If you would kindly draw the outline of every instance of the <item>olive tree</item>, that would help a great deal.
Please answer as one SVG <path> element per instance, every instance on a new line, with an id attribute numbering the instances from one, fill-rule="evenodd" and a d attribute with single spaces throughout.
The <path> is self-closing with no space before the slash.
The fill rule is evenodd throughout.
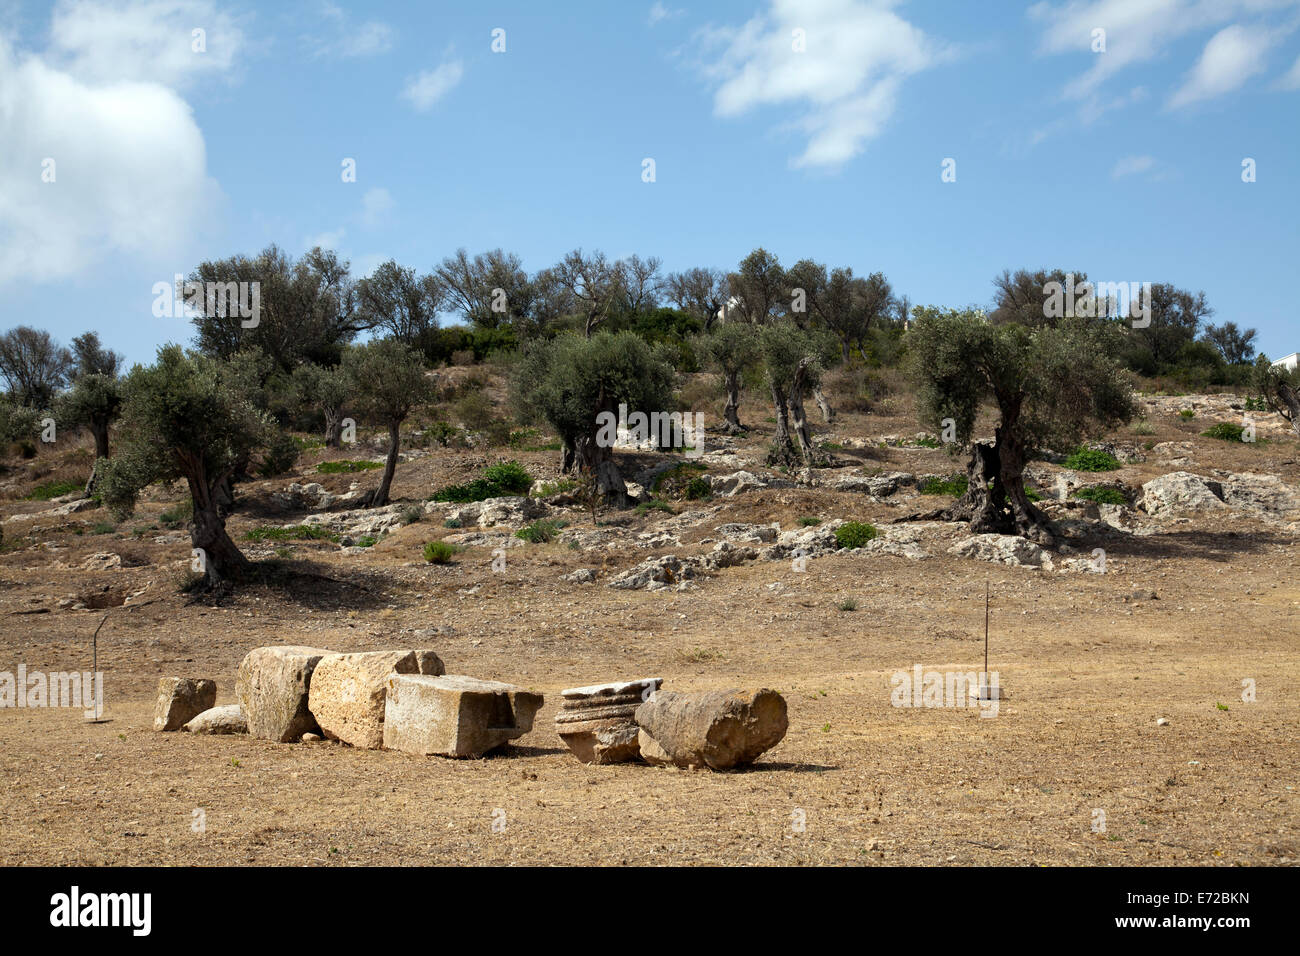
<path id="1" fill-rule="evenodd" d="M 559 434 L 563 446 L 562 472 L 594 475 L 598 494 L 616 508 L 628 505 L 627 489 L 613 458 L 613 444 L 604 425 L 625 406 L 629 413 L 667 410 L 675 377 L 672 364 L 662 349 L 654 349 L 635 333 L 598 331 L 589 338 L 567 333 L 548 341 L 535 340 L 526 345 L 515 368 L 511 384 L 512 401 L 522 419 L 545 419 Z"/>
<path id="2" fill-rule="evenodd" d="M 342 371 L 359 411 L 387 426 L 389 445 L 381 482 L 369 501 L 371 507 L 387 505 L 400 449 L 400 427 L 415 407 L 428 401 L 432 395 L 432 382 L 426 374 L 420 353 L 396 339 L 379 339 L 348 349 L 343 358 Z"/>
<path id="3" fill-rule="evenodd" d="M 776 433 L 769 457 L 771 463 L 815 465 L 817 458 L 804 406 L 805 396 L 818 390 L 825 367 L 838 347 L 827 334 L 799 327 L 793 321 L 779 320 L 759 329 L 758 344 L 772 397 L 776 422 Z M 792 432 L 799 445 L 797 452 L 791 438 Z"/>
<path id="4" fill-rule="evenodd" d="M 707 364 L 720 372 L 726 396 L 724 415 L 727 431 L 733 434 L 744 429 L 738 415 L 739 400 L 742 376 L 757 364 L 760 356 L 757 340 L 752 329 L 738 323 L 724 323 L 715 326 L 708 334 L 698 337 L 695 341 L 695 347 Z"/>
<path id="5" fill-rule="evenodd" d="M 968 469 L 968 491 L 962 499 L 934 517 L 968 521 L 974 533 L 1015 533 L 1047 544 L 1053 540 L 1048 520 L 1027 498 L 1023 480 L 1024 467 L 1035 449 L 1073 446 L 1092 433 L 1130 420 L 1136 411 L 1130 379 L 1118 360 L 1124 344 L 1122 328 L 1101 318 L 1060 319 L 1055 325 L 1032 326 L 1014 321 L 996 325 L 979 309 L 958 310 L 917 307 L 909 344 L 912 375 L 918 385 L 918 408 L 922 422 L 964 446 L 972 437 L 978 412 L 985 403 L 995 406 L 999 417 L 992 442 L 974 442 Z"/>
<path id="6" fill-rule="evenodd" d="M 276 435 L 275 423 L 247 397 L 244 376 L 233 364 L 185 351 L 177 344 L 160 347 L 153 366 L 136 365 L 122 382 L 123 398 L 118 455 L 97 462 L 97 484 L 103 501 L 119 520 L 133 513 L 140 492 L 152 482 L 186 481 L 194 510 L 190 530 L 192 546 L 202 552 L 206 584 L 214 587 L 229 578 L 238 578 L 250 564 L 225 531 L 231 478 L 256 450 L 266 447 Z"/>
<path id="7" fill-rule="evenodd" d="M 1256 360 L 1253 372 L 1253 387 L 1271 409 L 1289 422 L 1293 431 L 1300 437 L 1300 367 L 1289 369 L 1273 366 L 1267 356 L 1261 354 Z"/>
<path id="8" fill-rule="evenodd" d="M 350 394 L 348 376 L 339 368 L 329 368 L 309 363 L 295 369 L 291 378 L 291 387 L 297 403 L 302 407 L 320 409 L 325 419 L 325 443 L 328 448 L 341 448 L 343 406 Z"/>

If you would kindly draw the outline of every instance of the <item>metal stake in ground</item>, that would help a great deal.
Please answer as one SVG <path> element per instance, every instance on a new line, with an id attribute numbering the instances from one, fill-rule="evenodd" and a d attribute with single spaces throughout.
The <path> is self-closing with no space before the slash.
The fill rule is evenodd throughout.
<path id="1" fill-rule="evenodd" d="M 95 723 L 108 722 L 102 717 L 101 702 L 99 697 L 95 692 L 95 686 L 99 684 L 97 660 L 97 638 L 98 634 L 110 616 L 106 614 L 97 627 L 92 637 L 92 659 L 91 688 L 90 692 L 93 702 L 95 717 L 88 722 Z"/>

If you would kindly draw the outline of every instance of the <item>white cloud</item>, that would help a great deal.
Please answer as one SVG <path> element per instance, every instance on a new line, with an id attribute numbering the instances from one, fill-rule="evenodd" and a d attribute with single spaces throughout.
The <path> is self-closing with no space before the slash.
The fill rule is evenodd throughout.
<path id="1" fill-rule="evenodd" d="M 679 9 L 669 9 L 661 2 L 655 2 L 650 9 L 647 20 L 649 25 L 653 26 L 662 21 L 680 16 L 684 11 Z"/>
<path id="2" fill-rule="evenodd" d="M 208 76 L 228 74 L 247 41 L 236 20 L 206 0 L 61 0 L 53 12 L 47 58 L 53 63 L 84 82 L 95 84 L 128 80 L 157 82 L 172 88 L 181 88 Z M 194 30 L 202 30 L 202 51 L 196 51 Z"/>
<path id="3" fill-rule="evenodd" d="M 1274 89 L 1295 91 L 1300 90 L 1300 56 L 1286 73 L 1274 83 Z"/>
<path id="4" fill-rule="evenodd" d="M 794 124 L 810 135 L 805 151 L 793 160 L 795 166 L 837 166 L 859 154 L 868 140 L 878 135 L 893 113 L 903 79 L 943 60 L 949 52 L 892 11 L 893 0 L 772 0 L 769 10 L 737 28 L 706 29 L 699 35 L 705 54 L 716 58 L 702 68 L 706 77 L 715 83 L 714 106 L 716 116 L 735 117 L 762 106 L 801 104 L 805 111 Z M 803 38 L 804 52 L 795 50 L 797 36 Z"/>
<path id="5" fill-rule="evenodd" d="M 337 250 L 346 234 L 346 230 L 343 226 L 338 229 L 327 231 L 305 238 L 303 244 L 304 249 L 309 250 L 318 246 L 326 250 Z"/>
<path id="6" fill-rule="evenodd" d="M 197 224 L 208 220 L 220 190 L 206 172 L 206 147 L 189 106 L 177 93 L 156 82 L 140 81 L 140 64 L 121 62 L 116 77 L 101 52 L 79 46 L 78 34 L 59 22 L 69 5 L 56 10 L 53 55 L 17 51 L 0 35 L 0 217 L 0 285 L 15 281 L 47 281 L 74 276 L 104 258 L 118 254 L 166 263 L 189 244 Z M 187 77 L 166 55 L 149 70 L 179 80 Z M 104 43 L 121 53 L 132 46 L 112 30 Z M 136 18 L 144 38 L 161 36 L 158 24 Z M 41 180 L 46 159 L 53 160 L 53 183 Z"/>
<path id="7" fill-rule="evenodd" d="M 1112 170 L 1112 178 L 1118 179 L 1123 177 L 1137 175 L 1151 171 L 1156 167 L 1156 161 L 1154 157 L 1147 155 L 1121 157 Z"/>
<path id="8" fill-rule="evenodd" d="M 394 206 L 394 202 L 388 189 L 380 187 L 368 189 L 363 196 L 362 203 L 361 222 L 368 227 L 374 227 L 382 224 Z"/>
<path id="9" fill-rule="evenodd" d="M 1298 0 L 1083 0 L 1057 5 L 1046 2 L 1036 3 L 1028 9 L 1028 16 L 1044 25 L 1039 51 L 1049 54 L 1077 53 L 1087 55 L 1092 61 L 1089 68 L 1066 85 L 1064 92 L 1067 98 L 1083 100 L 1094 94 L 1103 83 L 1129 66 L 1163 56 L 1170 44 L 1182 37 L 1223 25 L 1240 16 L 1258 15 L 1297 5 Z M 1105 30 L 1105 52 L 1093 52 L 1093 30 Z"/>
<path id="10" fill-rule="evenodd" d="M 1220 96 L 1240 88 L 1246 80 L 1264 70 L 1264 54 L 1277 40 L 1268 30 L 1231 25 L 1216 33 L 1206 45 L 1200 58 L 1189 73 L 1183 86 L 1169 98 L 1168 107 L 1177 108 Z"/>
<path id="11" fill-rule="evenodd" d="M 358 24 L 352 23 L 342 9 L 335 4 L 326 2 L 321 5 L 321 22 L 329 27 L 329 34 L 325 36 L 310 35 L 304 38 L 315 57 L 357 58 L 377 55 L 388 51 L 392 47 L 395 33 L 392 27 L 381 21 L 368 21 Z"/>
<path id="12" fill-rule="evenodd" d="M 445 62 L 432 70 L 423 72 L 409 81 L 401 96 L 409 100 L 417 111 L 426 111 L 461 81 L 464 71 L 462 62 L 457 60 Z"/>

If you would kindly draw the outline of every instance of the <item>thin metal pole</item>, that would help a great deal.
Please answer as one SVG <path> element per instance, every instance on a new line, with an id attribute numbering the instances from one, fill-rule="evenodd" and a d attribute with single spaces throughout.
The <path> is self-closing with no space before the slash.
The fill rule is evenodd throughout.
<path id="1" fill-rule="evenodd" d="M 97 627 L 92 637 L 92 658 L 91 691 L 92 697 L 95 701 L 94 711 L 96 720 L 100 718 L 102 714 L 99 708 L 99 703 L 94 693 L 94 689 L 97 679 L 98 672 L 97 659 L 97 636 L 100 630 L 108 619 L 109 614 L 106 614 Z"/>
<path id="2" fill-rule="evenodd" d="M 984 678 L 986 686 L 988 682 L 988 649 L 989 627 L 989 581 L 986 577 L 986 608 L 985 629 L 984 652 Z"/>

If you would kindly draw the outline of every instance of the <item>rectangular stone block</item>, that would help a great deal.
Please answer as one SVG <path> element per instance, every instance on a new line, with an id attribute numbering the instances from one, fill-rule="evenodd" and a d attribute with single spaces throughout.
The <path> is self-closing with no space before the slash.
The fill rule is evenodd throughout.
<path id="1" fill-rule="evenodd" d="M 510 684 L 459 675 L 436 676 L 393 674 L 387 680 L 383 742 L 384 748 L 419 754 L 432 754 L 454 757 L 475 757 L 530 732 L 535 714 L 543 704 L 544 696 Z"/>
<path id="2" fill-rule="evenodd" d="M 432 651 L 391 650 L 387 651 L 328 655 L 318 662 L 311 677 L 308 703 L 310 711 L 325 737 L 367 749 L 379 749 L 383 743 L 387 678 L 393 673 L 442 675 L 443 667 L 440 658 Z"/>
<path id="3" fill-rule="evenodd" d="M 189 678 L 167 677 L 160 679 L 154 717 L 154 731 L 175 732 L 200 713 L 213 707 L 216 699 L 216 685 L 212 680 Z"/>
<path id="4" fill-rule="evenodd" d="M 319 731 L 317 724 L 309 709 L 309 690 L 314 669 L 322 658 L 336 653 L 327 649 L 291 645 L 255 648 L 241 662 L 237 671 L 236 696 L 247 721 L 249 735 L 279 742 L 299 741 L 303 733 Z"/>

